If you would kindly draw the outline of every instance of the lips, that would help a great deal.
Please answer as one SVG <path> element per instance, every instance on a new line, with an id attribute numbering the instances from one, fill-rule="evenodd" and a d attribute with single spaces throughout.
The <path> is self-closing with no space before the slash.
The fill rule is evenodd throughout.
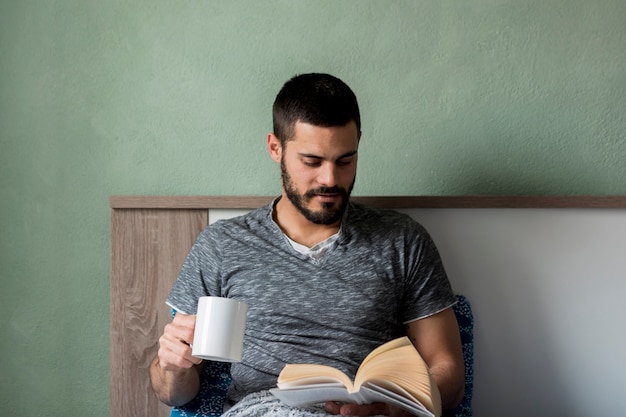
<path id="1" fill-rule="evenodd" d="M 321 187 L 321 188 L 310 190 L 304 194 L 308 197 L 334 197 L 347 194 L 345 191 L 338 187 Z"/>
<path id="2" fill-rule="evenodd" d="M 315 197 L 320 200 L 323 201 L 333 201 L 340 197 L 340 194 L 315 194 Z"/>

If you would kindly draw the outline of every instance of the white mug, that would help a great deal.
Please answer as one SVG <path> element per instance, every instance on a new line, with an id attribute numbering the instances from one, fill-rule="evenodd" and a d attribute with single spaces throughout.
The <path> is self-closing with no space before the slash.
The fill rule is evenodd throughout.
<path id="1" fill-rule="evenodd" d="M 247 312 L 247 303 L 233 299 L 208 296 L 199 298 L 192 350 L 192 355 L 199 358 L 223 362 L 240 362 L 242 357 L 243 342 Z"/>

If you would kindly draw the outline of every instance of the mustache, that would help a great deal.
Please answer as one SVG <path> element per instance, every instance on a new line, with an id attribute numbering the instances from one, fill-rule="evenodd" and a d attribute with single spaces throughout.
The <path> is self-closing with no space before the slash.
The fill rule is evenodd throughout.
<path id="1" fill-rule="evenodd" d="M 318 194 L 339 194 L 344 197 L 348 196 L 347 190 L 337 186 L 331 187 L 321 187 L 314 189 L 309 190 L 305 193 L 305 197 L 311 198 Z"/>

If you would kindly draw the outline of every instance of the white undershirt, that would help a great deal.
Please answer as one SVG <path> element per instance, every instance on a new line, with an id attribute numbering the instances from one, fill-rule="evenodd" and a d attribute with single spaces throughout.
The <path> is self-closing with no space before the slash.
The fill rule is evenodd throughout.
<path id="1" fill-rule="evenodd" d="M 278 227 L 281 231 L 283 235 L 296 251 L 309 257 L 315 260 L 317 260 L 321 258 L 332 244 L 336 241 L 341 231 L 343 223 L 341 224 L 338 232 L 332 235 L 326 239 L 310 248 L 306 246 L 296 242 L 289 238 L 282 230 L 275 220 L 274 214 L 276 207 L 277 202 L 282 198 L 280 196 L 273 201 L 272 206 L 272 220 Z M 344 215 L 345 218 L 345 212 Z"/>
<path id="2" fill-rule="evenodd" d="M 332 244 L 336 241 L 339 235 L 339 231 L 323 241 L 318 243 L 310 248 L 306 246 L 296 242 L 291 239 L 283 233 L 285 237 L 296 251 L 316 260 L 321 258 Z"/>

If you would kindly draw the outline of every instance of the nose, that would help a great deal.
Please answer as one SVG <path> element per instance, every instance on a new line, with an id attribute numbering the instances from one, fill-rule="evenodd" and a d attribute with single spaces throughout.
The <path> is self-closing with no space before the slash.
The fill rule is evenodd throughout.
<path id="1" fill-rule="evenodd" d="M 320 167 L 318 178 L 318 182 L 323 186 L 332 187 L 337 185 L 337 167 L 332 163 L 327 162 Z"/>

